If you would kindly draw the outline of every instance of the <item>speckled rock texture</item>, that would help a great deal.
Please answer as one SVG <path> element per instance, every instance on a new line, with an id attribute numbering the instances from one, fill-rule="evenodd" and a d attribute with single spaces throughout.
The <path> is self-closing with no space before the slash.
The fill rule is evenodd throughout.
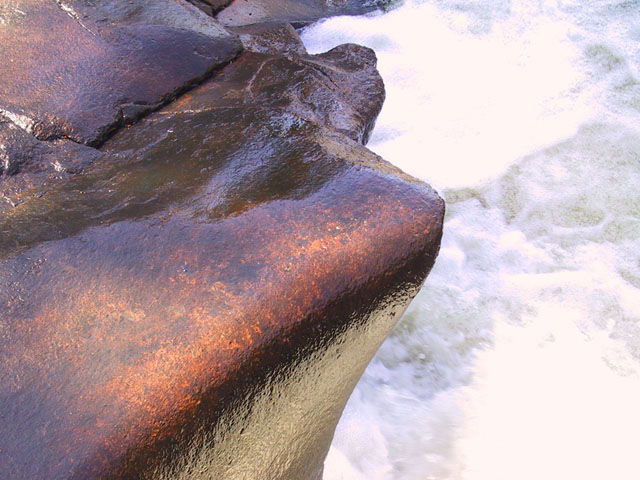
<path id="1" fill-rule="evenodd" d="M 202 10 L 182 2 L 173 3 L 196 17 L 201 27 L 173 29 L 173 19 L 154 20 L 156 13 L 141 3 L 109 0 L 64 2 L 83 21 L 67 25 L 68 12 L 55 2 L 15 1 L 10 6 L 41 4 L 42 10 L 24 10 L 20 33 L 29 33 L 44 13 L 62 12 L 70 37 L 60 41 L 72 45 L 73 38 L 99 42 L 121 28 L 168 28 L 171 35 L 202 39 L 201 59 L 182 58 L 211 72 L 193 77 L 189 66 L 175 74 L 201 83 L 125 128 L 118 121 L 99 149 L 90 146 L 101 122 L 89 123 L 82 107 L 61 91 L 44 89 L 46 61 L 30 72 L 27 58 L 16 59 L 24 75 L 23 83 L 38 94 L 27 104 L 2 92 L 4 119 L 0 121 L 0 453 L 0 479 L 164 479 L 321 480 L 323 462 L 343 407 L 367 364 L 425 278 L 437 257 L 442 232 L 443 202 L 429 186 L 401 172 L 363 147 L 385 95 L 371 50 L 346 44 L 322 55 L 308 56 L 290 24 L 272 23 L 224 30 L 212 19 L 212 30 L 225 32 L 218 37 L 203 32 Z M 128 89 L 134 63 L 114 73 L 100 64 L 113 92 Z M 61 107 L 55 115 L 67 115 L 70 134 L 43 134 L 53 106 Z M 69 75 L 89 60 L 72 52 L 54 61 Z M 108 118 L 123 102 L 98 101 L 90 119 Z M 233 61 L 203 65 L 219 53 L 219 37 L 229 44 Z M 10 63 L 17 51 L 6 46 L 7 30 L 0 29 L 0 62 Z M 176 92 L 171 82 L 162 80 L 144 88 Z M 100 84 L 79 76 L 77 92 Z M 140 56 L 147 47 L 144 38 L 135 36 Z M 154 43 L 153 51 L 163 55 L 162 42 Z M 92 63 L 87 75 L 97 74 L 98 64 Z M 63 31 L 53 24 L 47 35 Z"/>

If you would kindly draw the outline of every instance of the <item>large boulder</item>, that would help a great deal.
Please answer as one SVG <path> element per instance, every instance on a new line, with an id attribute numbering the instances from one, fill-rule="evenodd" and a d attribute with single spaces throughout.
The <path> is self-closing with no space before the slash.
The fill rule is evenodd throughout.
<path id="1" fill-rule="evenodd" d="M 11 122 L 0 123 L 0 136 L 8 166 L 0 180 L 0 268 L 0 478 L 15 479 L 202 479 L 319 480 L 333 431 L 349 395 L 369 361 L 427 275 L 439 250 L 444 203 L 430 187 L 408 176 L 362 147 L 385 95 L 371 50 L 349 44 L 317 57 L 304 54 L 286 26 L 272 26 L 240 33 L 247 51 L 210 80 L 132 126 L 119 131 L 98 150 L 64 140 L 38 140 Z M 277 54 L 278 41 L 288 43 L 285 54 Z"/>
<path id="2" fill-rule="evenodd" d="M 333 129 L 365 145 L 385 97 L 384 85 L 375 67 L 376 61 L 374 52 L 367 48 L 352 44 L 344 44 L 323 54 L 310 56 L 288 55 L 258 51 L 248 52 L 236 60 L 233 68 L 226 69 L 212 82 L 201 88 L 184 96 L 168 107 L 170 112 L 188 103 L 205 109 L 213 100 L 220 106 L 268 105 L 274 108 L 284 108 L 304 119 Z"/>

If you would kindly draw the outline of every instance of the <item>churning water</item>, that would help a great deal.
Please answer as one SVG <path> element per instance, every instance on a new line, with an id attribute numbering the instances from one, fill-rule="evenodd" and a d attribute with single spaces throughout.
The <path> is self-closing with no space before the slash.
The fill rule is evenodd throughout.
<path id="1" fill-rule="evenodd" d="M 364 375 L 345 410 L 326 463 L 325 480 L 383 480 L 447 479 L 504 480 L 640 479 L 640 2 L 636 0 L 407 0 L 386 14 L 330 19 L 307 29 L 302 37 L 312 54 L 353 41 L 376 49 L 388 96 L 369 146 L 386 159 L 437 188 L 448 204 L 441 254 L 424 287 Z"/>

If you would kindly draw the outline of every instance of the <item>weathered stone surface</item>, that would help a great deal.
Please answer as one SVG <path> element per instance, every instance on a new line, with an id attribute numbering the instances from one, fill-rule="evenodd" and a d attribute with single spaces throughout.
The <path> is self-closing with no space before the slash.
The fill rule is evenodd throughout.
<path id="1" fill-rule="evenodd" d="M 241 38 L 248 48 L 272 53 L 246 53 L 212 82 L 192 93 L 186 95 L 165 109 L 165 113 L 174 111 L 187 103 L 193 108 L 205 109 L 212 105 L 241 107 L 250 105 L 286 109 L 303 118 L 336 130 L 361 143 L 365 142 L 384 100 L 384 85 L 375 67 L 375 57 L 369 49 L 355 45 L 344 45 L 322 55 L 308 56 L 291 25 L 263 25 L 239 28 Z M 0 160 L 3 166 L 0 170 L 0 211 L 22 202 L 30 195 L 29 189 L 81 171 L 100 155 L 98 151 L 64 140 L 53 142 L 41 142 L 9 122 L 1 122 L 0 127 Z M 277 53 L 277 48 L 283 48 L 287 56 Z"/>
<path id="2" fill-rule="evenodd" d="M 9 176 L 19 172 L 28 173 L 36 173 L 46 171 L 77 173 L 99 156 L 99 151 L 65 140 L 61 140 L 57 142 L 43 142 L 38 140 L 10 122 L 0 120 L 0 175 Z"/>
<path id="3" fill-rule="evenodd" d="M 234 0 L 215 17 L 224 25 L 231 26 L 238 26 L 269 22 L 288 22 L 298 27 L 326 17 L 338 15 L 356 15 L 365 13 L 376 9 L 381 2 L 357 0 L 257 0 Z"/>
<path id="4" fill-rule="evenodd" d="M 22 479 L 163 478 L 321 479 L 322 463 L 344 404 L 365 366 L 427 274 L 439 249 L 444 204 L 428 186 L 413 180 L 334 129 L 334 123 L 350 135 L 370 122 L 371 108 L 352 105 L 343 123 L 328 98 L 333 94 L 340 99 L 349 82 L 367 84 L 372 66 L 369 51 L 348 45 L 316 58 L 289 59 L 269 53 L 246 52 L 217 76 L 131 128 L 118 131 L 84 173 L 20 193 L 17 206 L 0 213 L 0 449 L 0 478 Z M 325 91 L 319 102 L 311 91 Z"/>
<path id="5" fill-rule="evenodd" d="M 89 2 L 54 0 L 13 0 L 0 6 L 0 85 L 0 113 L 40 139 L 67 138 L 90 145 L 100 144 L 114 128 L 156 108 L 182 90 L 200 81 L 214 69 L 237 55 L 240 48 L 238 41 L 218 27 L 200 28 L 194 18 L 205 16 L 190 4 L 180 5 L 173 1 L 145 2 L 131 4 L 131 11 L 122 7 L 127 3 L 116 0 Z M 159 4 L 166 5 L 175 20 L 162 22 Z"/>
<path id="6" fill-rule="evenodd" d="M 441 237 L 443 203 L 435 192 L 363 148 L 385 94 L 371 50 L 349 44 L 317 56 L 308 56 L 291 26 L 270 24 L 233 28 L 248 50 L 210 80 L 129 128 L 120 130 L 99 150 L 64 139 L 45 141 L 44 124 L 31 122 L 24 109 L 3 110 L 11 120 L 0 120 L 0 430 L 0 479 L 192 479 L 319 480 L 336 422 L 363 369 L 433 265 Z M 119 46 L 118 39 L 135 31 L 136 55 L 146 55 L 148 30 L 168 32 L 157 45 L 159 55 L 170 39 L 213 39 L 220 28 L 215 22 L 199 24 L 172 12 L 164 19 L 160 5 L 184 9 L 197 20 L 203 14 L 181 1 L 131 2 L 73 0 L 54 10 L 76 18 L 66 24 L 42 2 L 17 0 L 0 8 L 1 19 L 28 22 L 7 30 L 30 32 L 37 25 L 50 25 L 51 32 L 37 31 L 38 41 L 26 36 L 28 58 L 15 60 L 25 70 L 47 39 L 57 38 L 69 49 L 79 41 L 96 42 L 78 46 L 56 65 L 38 67 L 70 81 L 88 64 L 87 98 L 105 85 L 90 75 L 122 80 L 136 71 L 116 68 L 117 76 L 93 62 Z M 86 112 L 83 98 L 58 96 L 58 90 L 40 91 L 46 77 L 39 78 L 37 107 L 61 104 L 67 113 Z M 30 11 L 13 17 L 16 5 L 41 6 L 51 25 Z M 0 52 L 17 53 L 1 41 L 13 38 L 0 29 Z M 174 54 L 184 54 L 179 41 Z"/>
<path id="7" fill-rule="evenodd" d="M 262 23 L 252 25 L 237 27 L 228 27 L 229 31 L 238 34 L 244 49 L 261 53 L 269 53 L 283 55 L 290 57 L 305 56 L 307 52 L 304 45 L 295 29 L 288 23 Z"/>
<path id="8" fill-rule="evenodd" d="M 156 118 L 117 137 L 113 146 L 123 157 L 123 165 L 93 166 L 92 171 L 12 210 L 0 223 L 0 231 L 31 224 L 31 232 L 31 247 L 2 244 L 0 310 L 1 409 L 0 472 L 4 478 L 137 478 L 163 471 L 168 479 L 191 468 L 209 472 L 213 478 L 312 478 L 318 473 L 341 409 L 362 370 L 424 277 L 436 256 L 440 233 L 441 201 L 425 187 L 390 175 L 394 170 L 343 137 L 326 135 L 322 130 L 292 115 L 230 109 L 217 109 Z M 339 375 L 328 367 L 331 363 L 339 366 Z"/>
<path id="9" fill-rule="evenodd" d="M 200 9 L 203 6 L 207 6 L 210 13 L 212 15 L 218 12 L 230 4 L 232 0 L 189 0 L 190 2 L 196 4 Z M 204 7 L 203 10 L 208 11 L 204 9 Z"/>
<path id="10" fill-rule="evenodd" d="M 53 184 L 58 181 L 80 172 L 101 155 L 97 150 L 65 140 L 58 140 L 54 142 L 43 142 L 38 140 L 10 122 L 0 120 L 0 216 L 4 210 L 15 206 L 21 202 L 21 193 L 33 189 L 39 192 L 48 184 Z"/>
<path id="11" fill-rule="evenodd" d="M 320 55 L 287 57 L 276 54 L 248 53 L 244 54 L 212 82 L 194 92 L 190 92 L 168 107 L 168 111 L 182 108 L 185 102 L 203 109 L 213 101 L 222 106 L 241 106 L 251 104 L 285 108 L 303 118 L 334 129 L 361 143 L 365 144 L 384 101 L 384 85 L 375 67 L 376 62 L 375 55 L 371 50 L 357 45 L 346 44 Z"/>
<path id="12" fill-rule="evenodd" d="M 195 31 L 216 39 L 229 38 L 229 32 L 214 19 L 204 14 L 191 3 L 186 0 L 155 0 L 151 2 L 146 0 L 63 0 L 63 4 L 85 22 L 90 22 L 97 29 L 101 31 L 108 30 L 115 25 L 161 25 Z"/>

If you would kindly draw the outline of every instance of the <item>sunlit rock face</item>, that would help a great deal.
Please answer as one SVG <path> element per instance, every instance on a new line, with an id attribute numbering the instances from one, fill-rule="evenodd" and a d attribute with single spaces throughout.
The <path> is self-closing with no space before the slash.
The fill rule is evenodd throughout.
<path id="1" fill-rule="evenodd" d="M 304 119 L 335 130 L 362 144 L 366 143 L 376 118 L 381 109 L 385 94 L 383 82 L 375 68 L 376 58 L 372 50 L 352 44 L 341 45 L 321 55 L 301 56 L 290 52 L 285 56 L 268 49 L 261 43 L 248 41 L 243 34 L 245 45 L 255 51 L 246 53 L 212 82 L 194 92 L 186 95 L 167 108 L 169 112 L 191 103 L 190 108 L 205 109 L 215 98 L 217 106 L 254 106 L 267 105 L 287 110 Z"/>
<path id="2" fill-rule="evenodd" d="M 124 1 L 13 0 L 0 7 L 1 26 L 0 31 L 0 113 L 40 139 L 67 138 L 90 145 L 98 145 L 117 127 L 157 107 L 185 88 L 201 80 L 214 69 L 236 56 L 240 48 L 237 40 L 220 28 L 203 32 L 193 17 L 210 20 L 201 11 L 186 2 L 183 7 L 170 0 L 150 2 L 151 8 Z M 161 20 L 163 6 L 166 14 L 173 14 L 175 22 Z M 184 28 L 196 22 L 196 28 Z M 125 9 L 124 4 L 138 9 Z"/>
<path id="3" fill-rule="evenodd" d="M 99 150 L 64 139 L 40 140 L 8 118 L 0 126 L 4 170 L 0 182 L 0 361 L 0 478 L 25 479 L 157 478 L 162 479 L 318 479 L 339 416 L 362 371 L 432 267 L 439 248 L 444 203 L 430 187 L 402 173 L 363 147 L 385 95 L 371 50 L 348 44 L 322 55 L 307 57 L 290 27 L 273 25 L 236 32 L 247 50 L 208 81 L 130 127 L 119 130 Z"/>
<path id="4" fill-rule="evenodd" d="M 256 0 L 252 1 L 240 0 L 232 0 L 229 5 L 218 14 L 216 18 L 223 24 L 229 26 L 239 26 L 270 22 L 285 22 L 292 23 L 297 26 L 307 24 L 328 16 L 341 15 L 351 15 L 362 14 L 375 9 L 381 4 L 388 3 L 383 0 L 376 1 L 348 0 Z"/>

